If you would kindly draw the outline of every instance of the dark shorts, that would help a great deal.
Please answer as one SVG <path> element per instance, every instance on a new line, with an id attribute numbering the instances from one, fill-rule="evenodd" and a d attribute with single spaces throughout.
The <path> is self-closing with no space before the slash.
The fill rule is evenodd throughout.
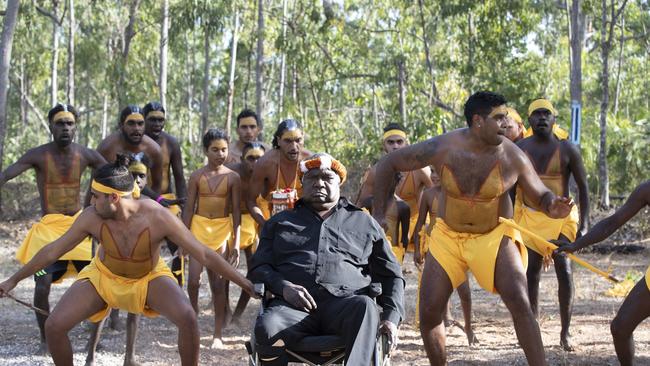
<path id="1" fill-rule="evenodd" d="M 86 266 L 91 263 L 90 261 L 76 260 L 58 260 L 45 268 L 41 271 L 37 272 L 34 276 L 35 280 L 40 277 L 48 274 L 52 274 L 52 282 L 55 282 L 61 279 L 67 270 L 68 264 L 71 261 L 77 272 L 79 272 Z"/>

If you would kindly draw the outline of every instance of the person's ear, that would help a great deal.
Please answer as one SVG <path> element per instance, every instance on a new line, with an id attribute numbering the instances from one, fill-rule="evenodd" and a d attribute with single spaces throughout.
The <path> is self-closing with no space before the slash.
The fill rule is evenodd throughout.
<path id="1" fill-rule="evenodd" d="M 115 193 L 111 193 L 109 196 L 109 199 L 110 203 L 115 204 L 122 198 L 119 195 Z"/>
<path id="2" fill-rule="evenodd" d="M 472 125 L 477 125 L 475 126 L 480 127 L 482 122 L 484 120 L 482 116 L 478 114 L 474 114 L 472 117 Z"/>

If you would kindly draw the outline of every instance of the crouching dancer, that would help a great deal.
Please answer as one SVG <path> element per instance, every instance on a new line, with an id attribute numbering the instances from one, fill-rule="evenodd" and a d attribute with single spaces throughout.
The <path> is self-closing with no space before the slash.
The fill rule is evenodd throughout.
<path id="1" fill-rule="evenodd" d="M 199 336 L 196 315 L 168 268 L 159 256 L 160 244 L 165 238 L 171 240 L 209 268 L 237 284 L 253 296 L 253 285 L 217 254 L 200 244 L 178 218 L 153 200 L 133 200 L 134 180 L 128 169 L 128 158 L 119 154 L 115 163 L 103 165 L 94 175 L 91 185 L 91 207 L 85 209 L 71 227 L 63 236 L 41 250 L 24 266 L 6 281 L 0 284 L 0 297 L 4 296 L 22 280 L 51 263 L 73 248 L 88 235 L 95 237 L 101 244 L 94 259 L 79 275 L 76 282 L 67 290 L 45 323 L 46 338 L 55 365 L 73 365 L 72 348 L 67 334 L 69 330 L 86 318 L 96 322 L 104 318 L 113 307 L 132 313 L 153 316 L 160 314 L 172 321 L 179 328 L 178 345 L 182 365 L 194 365 L 198 364 Z"/>

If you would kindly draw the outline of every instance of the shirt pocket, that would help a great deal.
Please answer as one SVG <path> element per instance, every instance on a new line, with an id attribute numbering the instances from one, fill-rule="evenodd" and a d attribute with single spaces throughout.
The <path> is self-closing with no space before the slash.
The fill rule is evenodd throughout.
<path id="1" fill-rule="evenodd" d="M 361 264 L 367 263 L 367 259 L 368 255 L 366 249 L 368 246 L 369 238 L 369 234 L 357 231 L 345 230 L 340 229 L 338 235 L 337 234 L 336 246 L 340 251 L 350 255 L 358 262 L 363 263 Z"/>
<path id="2" fill-rule="evenodd" d="M 285 250 L 294 250 L 305 245 L 310 239 L 307 232 L 308 231 L 306 227 L 286 221 L 277 222 L 276 231 L 277 238 L 274 241 L 274 246 L 282 251 Z"/>

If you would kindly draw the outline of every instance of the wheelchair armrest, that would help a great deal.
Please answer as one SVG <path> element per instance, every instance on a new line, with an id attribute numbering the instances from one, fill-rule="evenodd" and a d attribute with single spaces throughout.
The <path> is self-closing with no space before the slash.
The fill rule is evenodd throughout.
<path id="1" fill-rule="evenodd" d="M 254 293 L 262 298 L 265 296 L 265 287 L 264 283 L 254 283 Z"/>
<path id="2" fill-rule="evenodd" d="M 382 284 L 378 282 L 372 282 L 367 288 L 367 295 L 371 298 L 375 298 L 379 297 L 382 293 Z"/>

